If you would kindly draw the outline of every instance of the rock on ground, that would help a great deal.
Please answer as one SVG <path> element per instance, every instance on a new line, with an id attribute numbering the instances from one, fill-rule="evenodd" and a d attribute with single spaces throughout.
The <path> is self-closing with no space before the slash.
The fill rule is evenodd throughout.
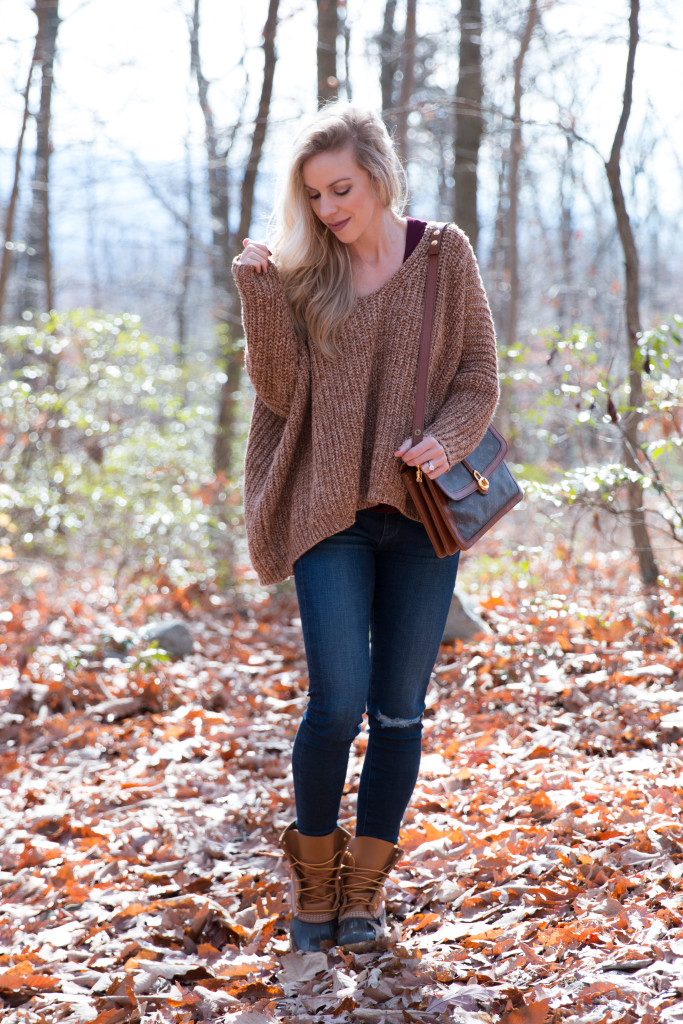
<path id="1" fill-rule="evenodd" d="M 491 630 L 478 611 L 474 601 L 462 592 L 456 589 L 454 592 L 443 637 L 443 642 L 450 643 L 457 639 L 462 640 L 468 640 L 479 634 L 491 634 Z"/>

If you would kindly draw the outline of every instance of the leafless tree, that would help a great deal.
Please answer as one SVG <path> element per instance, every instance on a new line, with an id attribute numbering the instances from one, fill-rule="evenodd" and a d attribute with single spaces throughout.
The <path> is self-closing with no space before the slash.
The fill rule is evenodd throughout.
<path id="1" fill-rule="evenodd" d="M 513 106 L 510 114 L 498 113 L 498 122 L 502 133 L 507 135 L 507 144 L 498 145 L 498 202 L 494 228 L 491 274 L 497 285 L 490 293 L 499 336 L 508 350 L 516 344 L 519 304 L 519 272 L 518 227 L 520 200 L 520 169 L 522 161 L 522 126 L 521 111 L 523 92 L 523 75 L 524 65 L 538 17 L 538 0 L 528 0 L 523 24 L 519 35 L 517 51 L 513 64 Z M 505 377 L 497 416 L 504 432 L 514 441 L 514 431 L 511 416 L 512 390 Z M 504 375 L 507 368 L 504 355 L 501 364 Z M 509 122 L 510 128 L 504 131 Z"/>
<path id="2" fill-rule="evenodd" d="M 22 304 L 25 309 L 54 309 L 54 297 L 50 229 L 50 173 L 52 99 L 54 67 L 60 19 L 58 9 L 59 0 L 35 0 L 34 9 L 38 22 L 34 63 L 41 71 L 41 82 L 39 108 L 35 115 L 36 127 L 36 149 L 31 200 L 26 236 L 28 261 Z"/>
<path id="3" fill-rule="evenodd" d="M 353 92 L 351 76 L 351 28 L 345 7 L 343 9 L 342 28 L 341 32 L 344 42 L 344 89 L 347 102 L 353 102 Z"/>
<path id="4" fill-rule="evenodd" d="M 200 0 L 194 0 L 190 29 L 191 68 L 197 84 L 198 98 L 204 121 L 208 188 L 211 218 L 212 246 L 210 263 L 213 289 L 214 318 L 219 322 L 225 322 L 229 311 L 228 279 L 232 256 L 232 241 L 229 235 L 229 173 L 227 160 L 233 136 L 229 135 L 227 147 L 222 142 L 222 134 L 218 126 L 209 97 L 209 82 L 204 75 L 199 43 L 200 19 L 201 15 Z"/>
<path id="5" fill-rule="evenodd" d="M 21 170 L 21 164 L 29 114 L 29 98 L 34 69 L 37 63 L 39 50 L 39 42 L 36 36 L 34 54 L 29 69 L 26 84 L 23 95 L 23 110 L 21 126 L 15 152 L 14 169 L 11 192 L 5 218 L 4 233 L 5 243 L 2 248 L 2 255 L 0 259 L 0 323 L 2 323 L 8 283 L 14 249 L 14 243 L 13 239 L 17 204 L 19 196 L 19 186 Z"/>
<path id="6" fill-rule="evenodd" d="M 252 136 L 250 150 L 240 187 L 240 214 L 237 235 L 232 244 L 233 250 L 238 250 L 242 239 L 248 235 L 253 213 L 255 184 L 265 141 L 269 118 L 276 61 L 275 43 L 278 20 L 279 0 L 269 0 L 268 12 L 263 32 L 264 68 L 258 109 Z M 232 448 L 235 437 L 235 428 L 238 396 L 240 388 L 243 359 L 242 351 L 235 348 L 231 335 L 236 331 L 241 333 L 241 322 L 239 297 L 230 274 L 230 301 L 229 312 L 230 334 L 225 346 L 224 359 L 226 378 L 221 390 L 217 428 L 214 449 L 214 466 L 217 472 L 229 473 L 232 465 Z"/>
<path id="7" fill-rule="evenodd" d="M 396 135 L 395 140 L 398 153 L 405 167 L 409 157 L 408 134 L 408 120 L 413 97 L 415 81 L 416 21 L 416 12 L 417 0 L 406 0 L 406 20 L 404 36 L 402 63 L 402 76 L 396 118 Z"/>
<path id="8" fill-rule="evenodd" d="M 382 111 L 387 127 L 391 129 L 395 126 L 395 120 L 393 114 L 395 77 L 399 69 L 398 48 L 398 34 L 395 27 L 395 20 L 397 0 L 386 0 L 384 10 L 382 31 L 379 36 L 380 80 Z"/>
<path id="9" fill-rule="evenodd" d="M 188 336 L 188 311 L 190 291 L 193 277 L 196 251 L 195 226 L 195 187 L 193 177 L 190 142 L 186 137 L 185 144 L 185 192 L 186 204 L 184 230 L 184 255 L 179 274 L 175 315 L 177 327 L 177 357 L 179 365 L 184 365 L 187 358 Z"/>
<path id="10" fill-rule="evenodd" d="M 237 401 L 242 371 L 242 352 L 236 345 L 241 326 L 239 297 L 230 272 L 232 258 L 241 246 L 241 240 L 248 235 L 253 213 L 255 183 L 268 127 L 276 61 L 275 41 L 278 21 L 279 0 L 269 0 L 267 16 L 263 31 L 264 68 L 260 96 L 249 153 L 239 186 L 239 224 L 236 234 L 231 234 L 229 224 L 230 146 L 238 126 L 228 136 L 228 146 L 221 142 L 221 134 L 209 97 L 209 82 L 204 76 L 199 45 L 200 0 L 195 0 L 190 26 L 191 62 L 204 119 L 207 156 L 207 172 L 212 220 L 213 242 L 211 262 L 214 297 L 214 317 L 221 345 L 219 356 L 225 376 L 220 395 L 214 446 L 214 468 L 216 473 L 229 476 L 232 466 L 232 452 L 235 436 Z"/>
<path id="11" fill-rule="evenodd" d="M 625 466 L 639 472 L 639 427 L 642 416 L 643 392 L 643 365 L 638 343 L 641 330 L 640 307 L 639 257 L 622 186 L 620 162 L 624 139 L 632 105 L 636 50 L 639 39 L 639 0 L 630 0 L 629 29 L 629 43 L 622 108 L 609 157 L 605 164 L 621 244 L 624 256 L 625 288 L 626 350 L 628 360 L 629 407 L 621 422 L 623 458 Z M 643 488 L 639 480 L 627 484 L 627 496 L 631 531 L 642 580 L 647 585 L 655 584 L 659 573 L 649 536 L 643 504 Z"/>
<path id="12" fill-rule="evenodd" d="M 317 0 L 317 79 L 318 101 L 319 107 L 338 97 L 337 50 L 337 41 L 340 29 L 337 0 Z"/>
<path id="13" fill-rule="evenodd" d="M 525 21 L 513 67 L 514 96 L 510 140 L 508 175 L 508 203 L 506 259 L 509 284 L 509 299 L 506 324 L 506 339 L 508 347 L 512 348 L 516 342 L 519 312 L 519 257 L 518 234 L 519 204 L 519 171 L 523 149 L 521 106 L 523 92 L 522 77 L 524 65 L 538 17 L 538 0 L 529 0 Z"/>
<path id="14" fill-rule="evenodd" d="M 479 227 L 477 206 L 479 150 L 483 131 L 482 103 L 483 93 L 481 43 L 482 23 L 481 0 L 461 0 L 459 23 L 460 32 L 458 81 L 455 96 L 454 121 L 454 170 L 455 188 L 454 219 L 468 236 L 473 247 L 477 248 Z"/>

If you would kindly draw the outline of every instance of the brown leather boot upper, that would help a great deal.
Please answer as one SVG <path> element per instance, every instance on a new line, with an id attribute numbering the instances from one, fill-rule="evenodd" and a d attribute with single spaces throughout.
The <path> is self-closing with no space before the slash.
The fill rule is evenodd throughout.
<path id="1" fill-rule="evenodd" d="M 292 914 L 299 919 L 311 923 L 319 923 L 334 920 L 338 912 L 341 896 L 339 871 L 342 855 L 351 836 L 339 826 L 333 833 L 320 837 L 301 835 L 292 823 L 280 837 L 280 845 L 291 866 Z"/>
<path id="2" fill-rule="evenodd" d="M 382 916 L 384 882 L 388 874 L 399 859 L 403 851 L 393 843 L 370 837 L 356 837 L 351 839 L 343 856 L 341 871 L 342 901 L 339 919 L 354 918 L 378 919 Z"/>

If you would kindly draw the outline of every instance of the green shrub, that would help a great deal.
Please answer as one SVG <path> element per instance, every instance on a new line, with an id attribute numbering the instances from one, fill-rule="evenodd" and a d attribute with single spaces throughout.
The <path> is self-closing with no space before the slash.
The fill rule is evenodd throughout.
<path id="1" fill-rule="evenodd" d="M 670 321 L 642 333 L 637 356 L 643 380 L 643 404 L 639 411 L 641 440 L 637 470 L 622 465 L 623 418 L 631 409 L 629 389 L 598 357 L 600 343 L 591 332 L 577 327 L 565 337 L 554 331 L 543 336 L 549 354 L 543 365 L 539 360 L 527 370 L 523 353 L 518 353 L 518 409 L 526 381 L 538 396 L 532 407 L 516 415 L 542 446 L 528 474 L 521 468 L 521 475 L 528 481 L 524 491 L 528 500 L 558 511 L 570 506 L 628 516 L 628 507 L 624 499 L 627 484 L 637 482 L 642 485 L 651 524 L 675 541 L 683 541 L 683 472 L 680 455 L 683 439 L 683 385 L 682 381 L 683 317 L 673 317 Z"/>
<path id="2" fill-rule="evenodd" d="M 33 318 L 21 325 L 2 329 L 0 357 L 0 557 L 27 556 L 47 558 L 69 564 L 104 562 L 117 571 L 165 565 L 177 573 L 206 564 L 209 550 L 215 554 L 232 523 L 240 524 L 239 493 L 227 482 L 218 485 L 212 475 L 211 457 L 215 410 L 220 379 L 210 359 L 196 358 L 191 366 L 179 367 L 170 341 L 146 336 L 135 315 L 106 316 L 80 311 Z M 216 516 L 222 500 L 229 513 Z"/>

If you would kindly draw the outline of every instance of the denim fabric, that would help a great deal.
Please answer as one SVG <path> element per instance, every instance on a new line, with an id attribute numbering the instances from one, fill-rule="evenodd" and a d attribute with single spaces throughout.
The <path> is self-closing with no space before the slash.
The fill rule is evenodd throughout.
<path id="1" fill-rule="evenodd" d="M 457 573 L 458 555 L 437 559 L 423 526 L 400 514 L 385 514 L 364 510 L 357 513 L 355 525 L 315 545 L 295 562 L 294 570 L 309 672 L 309 702 L 298 729 L 293 750 L 293 770 L 298 830 L 307 835 L 325 835 L 335 830 L 346 775 L 350 745 L 361 727 L 363 714 L 368 711 L 369 737 L 358 794 L 356 833 L 395 842 L 418 775 L 421 752 L 422 715 L 428 683 L 439 649 Z"/>

